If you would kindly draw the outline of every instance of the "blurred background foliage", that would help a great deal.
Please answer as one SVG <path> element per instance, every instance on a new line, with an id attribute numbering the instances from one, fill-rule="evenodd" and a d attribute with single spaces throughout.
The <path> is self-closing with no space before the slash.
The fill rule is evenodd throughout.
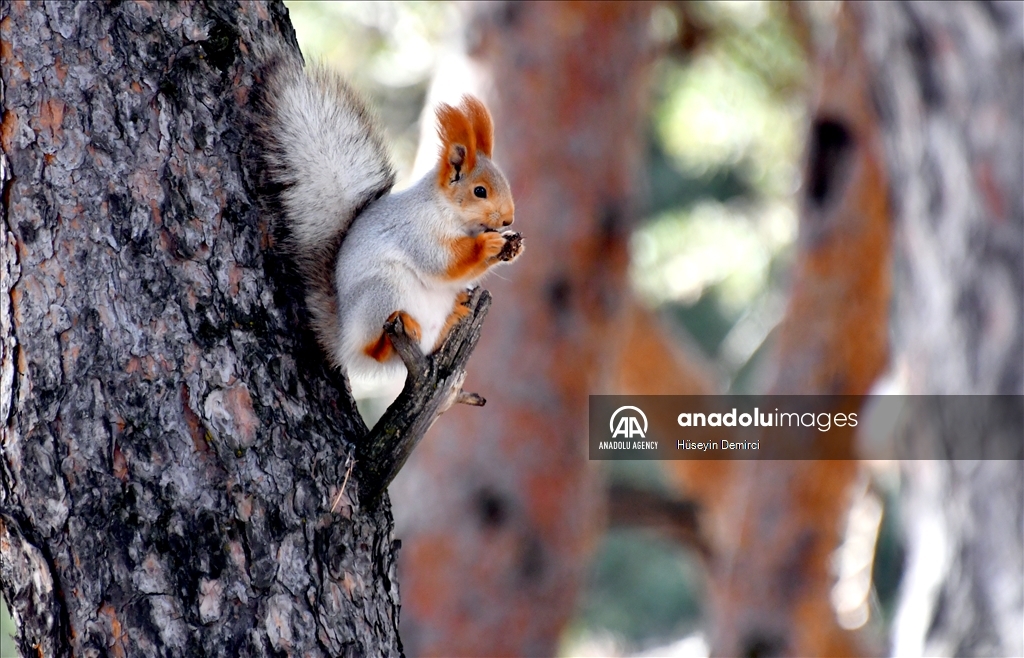
<path id="1" fill-rule="evenodd" d="M 788 14 L 790 4 L 762 1 L 726 2 L 664 2 L 654 10 L 650 35 L 663 51 L 656 68 L 648 136 L 646 219 L 631 239 L 631 282 L 640 298 L 694 338 L 719 373 L 725 389 L 743 393 L 759 390 L 758 366 L 784 309 L 786 281 L 798 225 L 795 202 L 806 121 L 808 64 Z M 287 1 L 291 17 L 306 61 L 321 60 L 345 74 L 376 108 L 389 135 L 400 174 L 399 185 L 408 180 L 419 139 L 419 120 L 432 74 L 447 51 L 462 46 L 461 9 L 450 2 L 333 3 Z M 617 530 L 606 534 L 594 555 L 589 582 L 563 646 L 564 655 L 608 655 L 643 650 L 700 631 L 702 579 L 696 557 L 678 545 L 638 531 Z M 608 477 L 648 487 L 663 487 L 656 463 L 613 463 Z M 680 653 L 707 651 L 699 644 L 679 645 Z"/>
<path id="2" fill-rule="evenodd" d="M 2 597 L 0 597 L 0 658 L 16 658 L 13 637 L 15 630 L 13 621 Z"/>
<path id="3" fill-rule="evenodd" d="M 654 16 L 678 46 L 658 63 L 649 147 L 651 199 L 649 220 L 633 235 L 632 282 L 641 297 L 687 329 L 718 367 L 729 389 L 739 393 L 757 389 L 755 364 L 771 331 L 783 313 L 785 279 L 796 234 L 797 214 L 794 205 L 805 120 L 807 62 L 791 28 L 785 3 L 756 2 L 697 2 L 661 6 Z"/>

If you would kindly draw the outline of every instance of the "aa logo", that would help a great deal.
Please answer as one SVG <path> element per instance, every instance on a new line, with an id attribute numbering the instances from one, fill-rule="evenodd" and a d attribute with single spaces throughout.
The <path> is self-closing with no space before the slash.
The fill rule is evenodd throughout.
<path id="1" fill-rule="evenodd" d="M 610 429 L 613 438 L 623 437 L 628 439 L 635 438 L 644 438 L 648 428 L 648 422 L 646 416 L 643 411 L 634 406 L 622 406 L 614 411 L 610 420 Z M 643 425 L 641 426 L 637 414 L 642 420 Z M 634 412 L 632 413 L 622 413 L 624 412 Z M 615 421 L 618 416 L 618 422 Z"/>

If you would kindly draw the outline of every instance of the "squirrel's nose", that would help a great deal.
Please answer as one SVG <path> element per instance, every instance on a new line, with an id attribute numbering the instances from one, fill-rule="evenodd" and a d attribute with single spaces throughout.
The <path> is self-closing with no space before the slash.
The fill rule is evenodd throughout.
<path id="1" fill-rule="evenodd" d="M 514 220 L 514 218 L 509 218 L 504 220 L 503 221 L 503 226 L 508 226 L 512 224 Z"/>

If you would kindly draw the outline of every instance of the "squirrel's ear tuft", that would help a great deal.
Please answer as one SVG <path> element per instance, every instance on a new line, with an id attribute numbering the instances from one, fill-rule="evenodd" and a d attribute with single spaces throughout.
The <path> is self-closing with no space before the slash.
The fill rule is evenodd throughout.
<path id="1" fill-rule="evenodd" d="M 441 142 L 440 163 L 438 175 L 439 184 L 444 186 L 460 179 L 463 172 L 471 171 L 476 165 L 476 139 L 469 115 L 462 109 L 443 103 L 437 108 L 438 131 Z"/>
<path id="2" fill-rule="evenodd" d="M 493 143 L 493 123 L 490 113 L 482 102 L 474 96 L 466 95 L 462 99 L 461 107 L 468 117 L 471 124 L 475 138 L 477 150 L 488 158 L 492 157 Z"/>

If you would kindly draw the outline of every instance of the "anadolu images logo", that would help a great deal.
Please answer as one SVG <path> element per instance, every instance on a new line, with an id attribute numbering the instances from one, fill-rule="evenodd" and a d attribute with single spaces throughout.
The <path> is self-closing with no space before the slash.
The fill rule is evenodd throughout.
<path id="1" fill-rule="evenodd" d="M 636 437 L 644 438 L 648 428 L 648 421 L 646 416 L 642 410 L 634 406 L 622 406 L 615 410 L 611 416 L 609 427 L 612 434 L 612 438 L 623 437 L 628 439 Z M 643 421 L 643 427 L 641 428 L 638 418 L 634 415 L 622 415 L 616 425 L 616 417 L 625 411 L 632 411 L 637 413 Z"/>

